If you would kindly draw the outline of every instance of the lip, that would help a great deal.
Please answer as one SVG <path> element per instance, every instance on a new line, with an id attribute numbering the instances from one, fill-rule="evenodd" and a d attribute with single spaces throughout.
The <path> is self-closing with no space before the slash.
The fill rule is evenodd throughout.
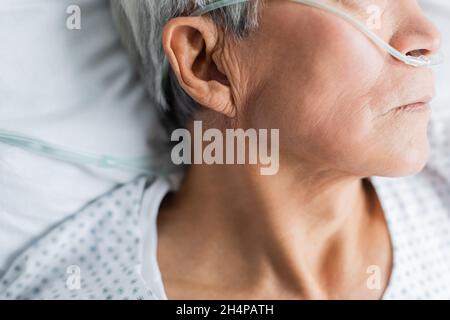
<path id="1" fill-rule="evenodd" d="M 418 102 L 416 103 L 415 103 L 399 107 L 396 108 L 397 111 L 421 111 L 425 110 L 429 108 L 429 104 L 427 103 L 422 102 Z"/>
<path id="2" fill-rule="evenodd" d="M 407 112 L 416 111 L 424 111 L 429 109 L 429 105 L 433 98 L 432 96 L 426 96 L 414 102 L 394 108 L 395 111 L 403 111 Z"/>

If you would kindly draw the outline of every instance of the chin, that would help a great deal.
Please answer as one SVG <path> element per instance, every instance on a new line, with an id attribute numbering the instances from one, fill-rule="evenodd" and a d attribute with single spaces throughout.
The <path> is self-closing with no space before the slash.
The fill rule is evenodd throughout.
<path id="1" fill-rule="evenodd" d="M 390 168 L 388 176 L 393 177 L 402 177 L 414 175 L 420 173 L 424 169 L 428 162 L 429 158 L 429 148 L 428 144 L 421 148 L 414 148 L 406 149 L 395 159 L 391 159 L 389 166 Z"/>

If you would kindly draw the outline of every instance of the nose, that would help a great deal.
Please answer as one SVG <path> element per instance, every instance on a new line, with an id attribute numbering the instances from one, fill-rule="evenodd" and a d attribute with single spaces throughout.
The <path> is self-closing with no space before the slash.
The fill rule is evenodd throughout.
<path id="1" fill-rule="evenodd" d="M 414 13 L 410 13 L 404 21 L 399 26 L 397 31 L 391 39 L 391 45 L 405 55 L 414 56 L 431 56 L 437 53 L 441 46 L 442 39 L 440 31 L 437 28 L 424 14 L 419 7 Z"/>

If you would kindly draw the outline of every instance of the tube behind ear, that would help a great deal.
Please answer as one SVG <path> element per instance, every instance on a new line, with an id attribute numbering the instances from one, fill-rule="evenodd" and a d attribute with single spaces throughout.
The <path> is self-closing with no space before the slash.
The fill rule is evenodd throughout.
<path id="1" fill-rule="evenodd" d="M 324 3 L 319 0 L 287 0 L 289 1 L 299 3 L 323 10 L 336 15 L 353 25 L 369 38 L 377 45 L 386 51 L 395 58 L 403 62 L 408 65 L 416 67 L 429 67 L 441 64 L 444 62 L 444 56 L 442 52 L 430 57 L 424 56 L 415 57 L 403 54 L 394 48 L 372 31 L 367 28 L 368 27 L 346 12 L 330 5 Z M 201 7 L 192 14 L 192 16 L 200 16 L 217 9 L 224 7 L 250 1 L 248 0 L 220 0 Z"/>

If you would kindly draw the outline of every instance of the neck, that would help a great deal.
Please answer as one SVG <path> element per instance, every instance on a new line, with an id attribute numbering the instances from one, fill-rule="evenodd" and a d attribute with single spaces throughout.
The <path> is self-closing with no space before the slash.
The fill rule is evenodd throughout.
<path id="1" fill-rule="evenodd" d="M 172 235 L 185 234 L 180 230 L 193 230 L 189 240 L 185 237 L 183 244 L 196 251 L 195 261 L 208 261 L 204 270 L 196 263 L 191 267 L 200 274 L 212 274 L 207 268 L 218 270 L 217 277 L 211 276 L 209 283 L 223 281 L 224 277 L 241 285 L 245 282 L 250 287 L 258 288 L 273 287 L 275 283 L 294 292 L 302 292 L 303 296 L 320 297 L 325 295 L 326 287 L 336 279 L 336 273 L 347 272 L 348 265 L 363 264 L 363 259 L 372 218 L 370 212 L 373 205 L 366 185 L 362 179 L 331 172 L 313 171 L 309 168 L 298 168 L 294 170 L 281 170 L 276 176 L 260 176 L 257 166 L 212 166 L 200 165 L 189 168 L 181 190 L 163 206 L 159 229 L 163 230 L 170 220 L 172 225 Z M 223 261 L 234 261 L 224 269 Z"/>

